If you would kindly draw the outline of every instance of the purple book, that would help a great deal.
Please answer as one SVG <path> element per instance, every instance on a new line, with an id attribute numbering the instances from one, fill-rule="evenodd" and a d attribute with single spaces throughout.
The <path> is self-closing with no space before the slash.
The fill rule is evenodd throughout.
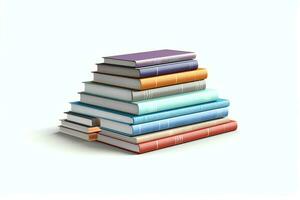
<path id="1" fill-rule="evenodd" d="M 130 67 L 141 67 L 160 64 L 180 61 L 189 60 L 196 58 L 196 54 L 193 52 L 182 51 L 165 49 L 161 50 L 144 52 L 128 54 L 105 57 L 104 58 L 104 63 L 110 64 L 119 65 Z"/>

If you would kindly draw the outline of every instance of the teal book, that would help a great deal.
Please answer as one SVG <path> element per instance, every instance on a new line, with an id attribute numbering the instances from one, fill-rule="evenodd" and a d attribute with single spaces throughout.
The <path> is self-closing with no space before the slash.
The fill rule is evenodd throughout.
<path id="1" fill-rule="evenodd" d="M 183 107 L 205 103 L 214 101 L 218 99 L 218 95 L 217 90 L 207 89 L 205 90 L 199 90 L 191 92 L 167 96 L 151 99 L 133 102 L 127 102 L 103 97 L 92 94 L 89 94 L 85 92 L 80 92 L 80 101 L 84 103 L 114 110 L 131 114 L 137 115 L 141 115 L 159 112 L 162 111 L 175 109 Z"/>
<path id="2" fill-rule="evenodd" d="M 71 111 L 77 113 L 84 114 L 90 116 L 107 119 L 119 122 L 130 124 L 138 124 L 170 118 L 200 112 L 216 109 L 227 107 L 231 104 L 227 99 L 217 99 L 216 101 L 189 106 L 176 109 L 158 112 L 149 114 L 141 115 L 135 115 L 117 111 L 110 109 L 105 108 L 91 105 L 80 102 L 71 102 Z"/>

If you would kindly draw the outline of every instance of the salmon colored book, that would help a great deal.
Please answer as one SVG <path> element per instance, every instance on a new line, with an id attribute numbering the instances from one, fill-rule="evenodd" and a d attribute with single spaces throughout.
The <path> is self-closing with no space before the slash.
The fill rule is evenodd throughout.
<path id="1" fill-rule="evenodd" d="M 188 132 L 194 131 L 210 127 L 227 123 L 233 121 L 228 118 L 222 118 L 220 119 L 212 120 L 189 125 L 176 128 L 169 129 L 161 131 L 154 132 L 146 134 L 135 136 L 128 136 L 114 132 L 110 130 L 106 130 L 106 129 L 101 130 L 101 135 L 103 135 L 121 140 L 125 141 L 130 143 L 137 144 L 143 143 L 159 139 L 176 135 L 182 134 Z"/>
<path id="2" fill-rule="evenodd" d="M 206 79 L 208 75 L 206 69 L 204 68 L 199 68 L 195 70 L 171 74 L 139 79 L 127 77 L 112 75 L 104 74 L 96 72 L 94 72 L 94 82 L 102 83 L 104 84 L 111 85 L 128 88 L 136 90 L 143 90 L 162 87 L 167 86 L 190 82 Z"/>
<path id="3" fill-rule="evenodd" d="M 206 128 L 198 130 L 188 132 L 181 134 L 163 138 L 151 141 L 138 144 L 134 144 L 121 140 L 103 135 L 99 134 L 97 140 L 104 143 L 108 144 L 127 150 L 137 153 L 144 153 L 176 145 L 196 140 L 224 133 L 231 132 L 237 129 L 237 122 L 232 120 L 231 121 L 227 123 Z"/>

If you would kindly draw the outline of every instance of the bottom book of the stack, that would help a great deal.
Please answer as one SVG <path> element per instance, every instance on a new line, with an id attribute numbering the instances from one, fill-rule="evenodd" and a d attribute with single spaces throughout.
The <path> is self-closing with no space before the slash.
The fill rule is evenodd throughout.
<path id="1" fill-rule="evenodd" d="M 67 120 L 61 120 L 61 126 L 59 126 L 59 131 L 65 134 L 69 135 L 85 140 L 89 141 L 93 141 L 97 140 L 97 136 L 101 130 L 99 126 L 89 126 L 85 124 L 81 124 Z"/>
<path id="2" fill-rule="evenodd" d="M 220 119 L 184 126 L 163 131 L 155 132 L 143 135 L 135 136 L 129 136 L 122 134 L 109 130 L 102 129 L 98 136 L 97 140 L 101 142 L 134 152 L 139 153 L 143 153 L 160 149 L 184 143 L 216 135 L 233 131 L 237 129 L 237 122 L 226 118 Z"/>

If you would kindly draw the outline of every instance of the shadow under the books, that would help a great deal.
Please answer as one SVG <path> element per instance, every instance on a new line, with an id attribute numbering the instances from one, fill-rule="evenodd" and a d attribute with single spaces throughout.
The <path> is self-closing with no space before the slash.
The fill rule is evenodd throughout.
<path id="1" fill-rule="evenodd" d="M 91 142 L 82 140 L 78 138 L 61 133 L 55 128 L 46 129 L 37 131 L 32 135 L 31 139 L 34 143 L 52 148 L 58 151 L 70 153 L 94 155 L 140 155 L 119 148 L 95 141 Z M 208 145 L 213 145 L 224 140 L 230 139 L 232 135 L 239 135 L 239 129 L 233 132 L 235 133 L 227 134 L 223 134 L 211 137 L 206 138 L 196 141 L 186 143 L 185 147 L 187 150 L 191 148 L 195 149 L 195 145 L 197 146 L 196 149 L 199 149 L 200 145 L 202 147 Z M 173 151 L 178 151 L 182 145 L 178 145 L 171 148 L 166 151 L 161 150 L 160 153 L 165 153 Z M 157 153 L 154 151 L 146 154 L 153 153 Z M 212 139 L 216 137 L 218 140 Z"/>
<path id="2" fill-rule="evenodd" d="M 55 129 L 50 128 L 50 129 L 45 130 L 38 133 L 38 137 L 36 134 L 34 138 L 31 139 L 35 139 L 34 140 L 49 146 L 51 146 L 51 148 L 60 149 L 63 151 L 69 151 L 67 152 L 73 151 L 77 153 L 77 152 L 90 154 L 90 153 L 97 154 L 117 154 L 130 155 L 134 155 L 134 153 L 115 147 L 96 141 L 88 142 L 90 141 L 85 141 L 75 137 L 64 134 Z M 43 132 L 45 133 L 40 133 Z"/>

